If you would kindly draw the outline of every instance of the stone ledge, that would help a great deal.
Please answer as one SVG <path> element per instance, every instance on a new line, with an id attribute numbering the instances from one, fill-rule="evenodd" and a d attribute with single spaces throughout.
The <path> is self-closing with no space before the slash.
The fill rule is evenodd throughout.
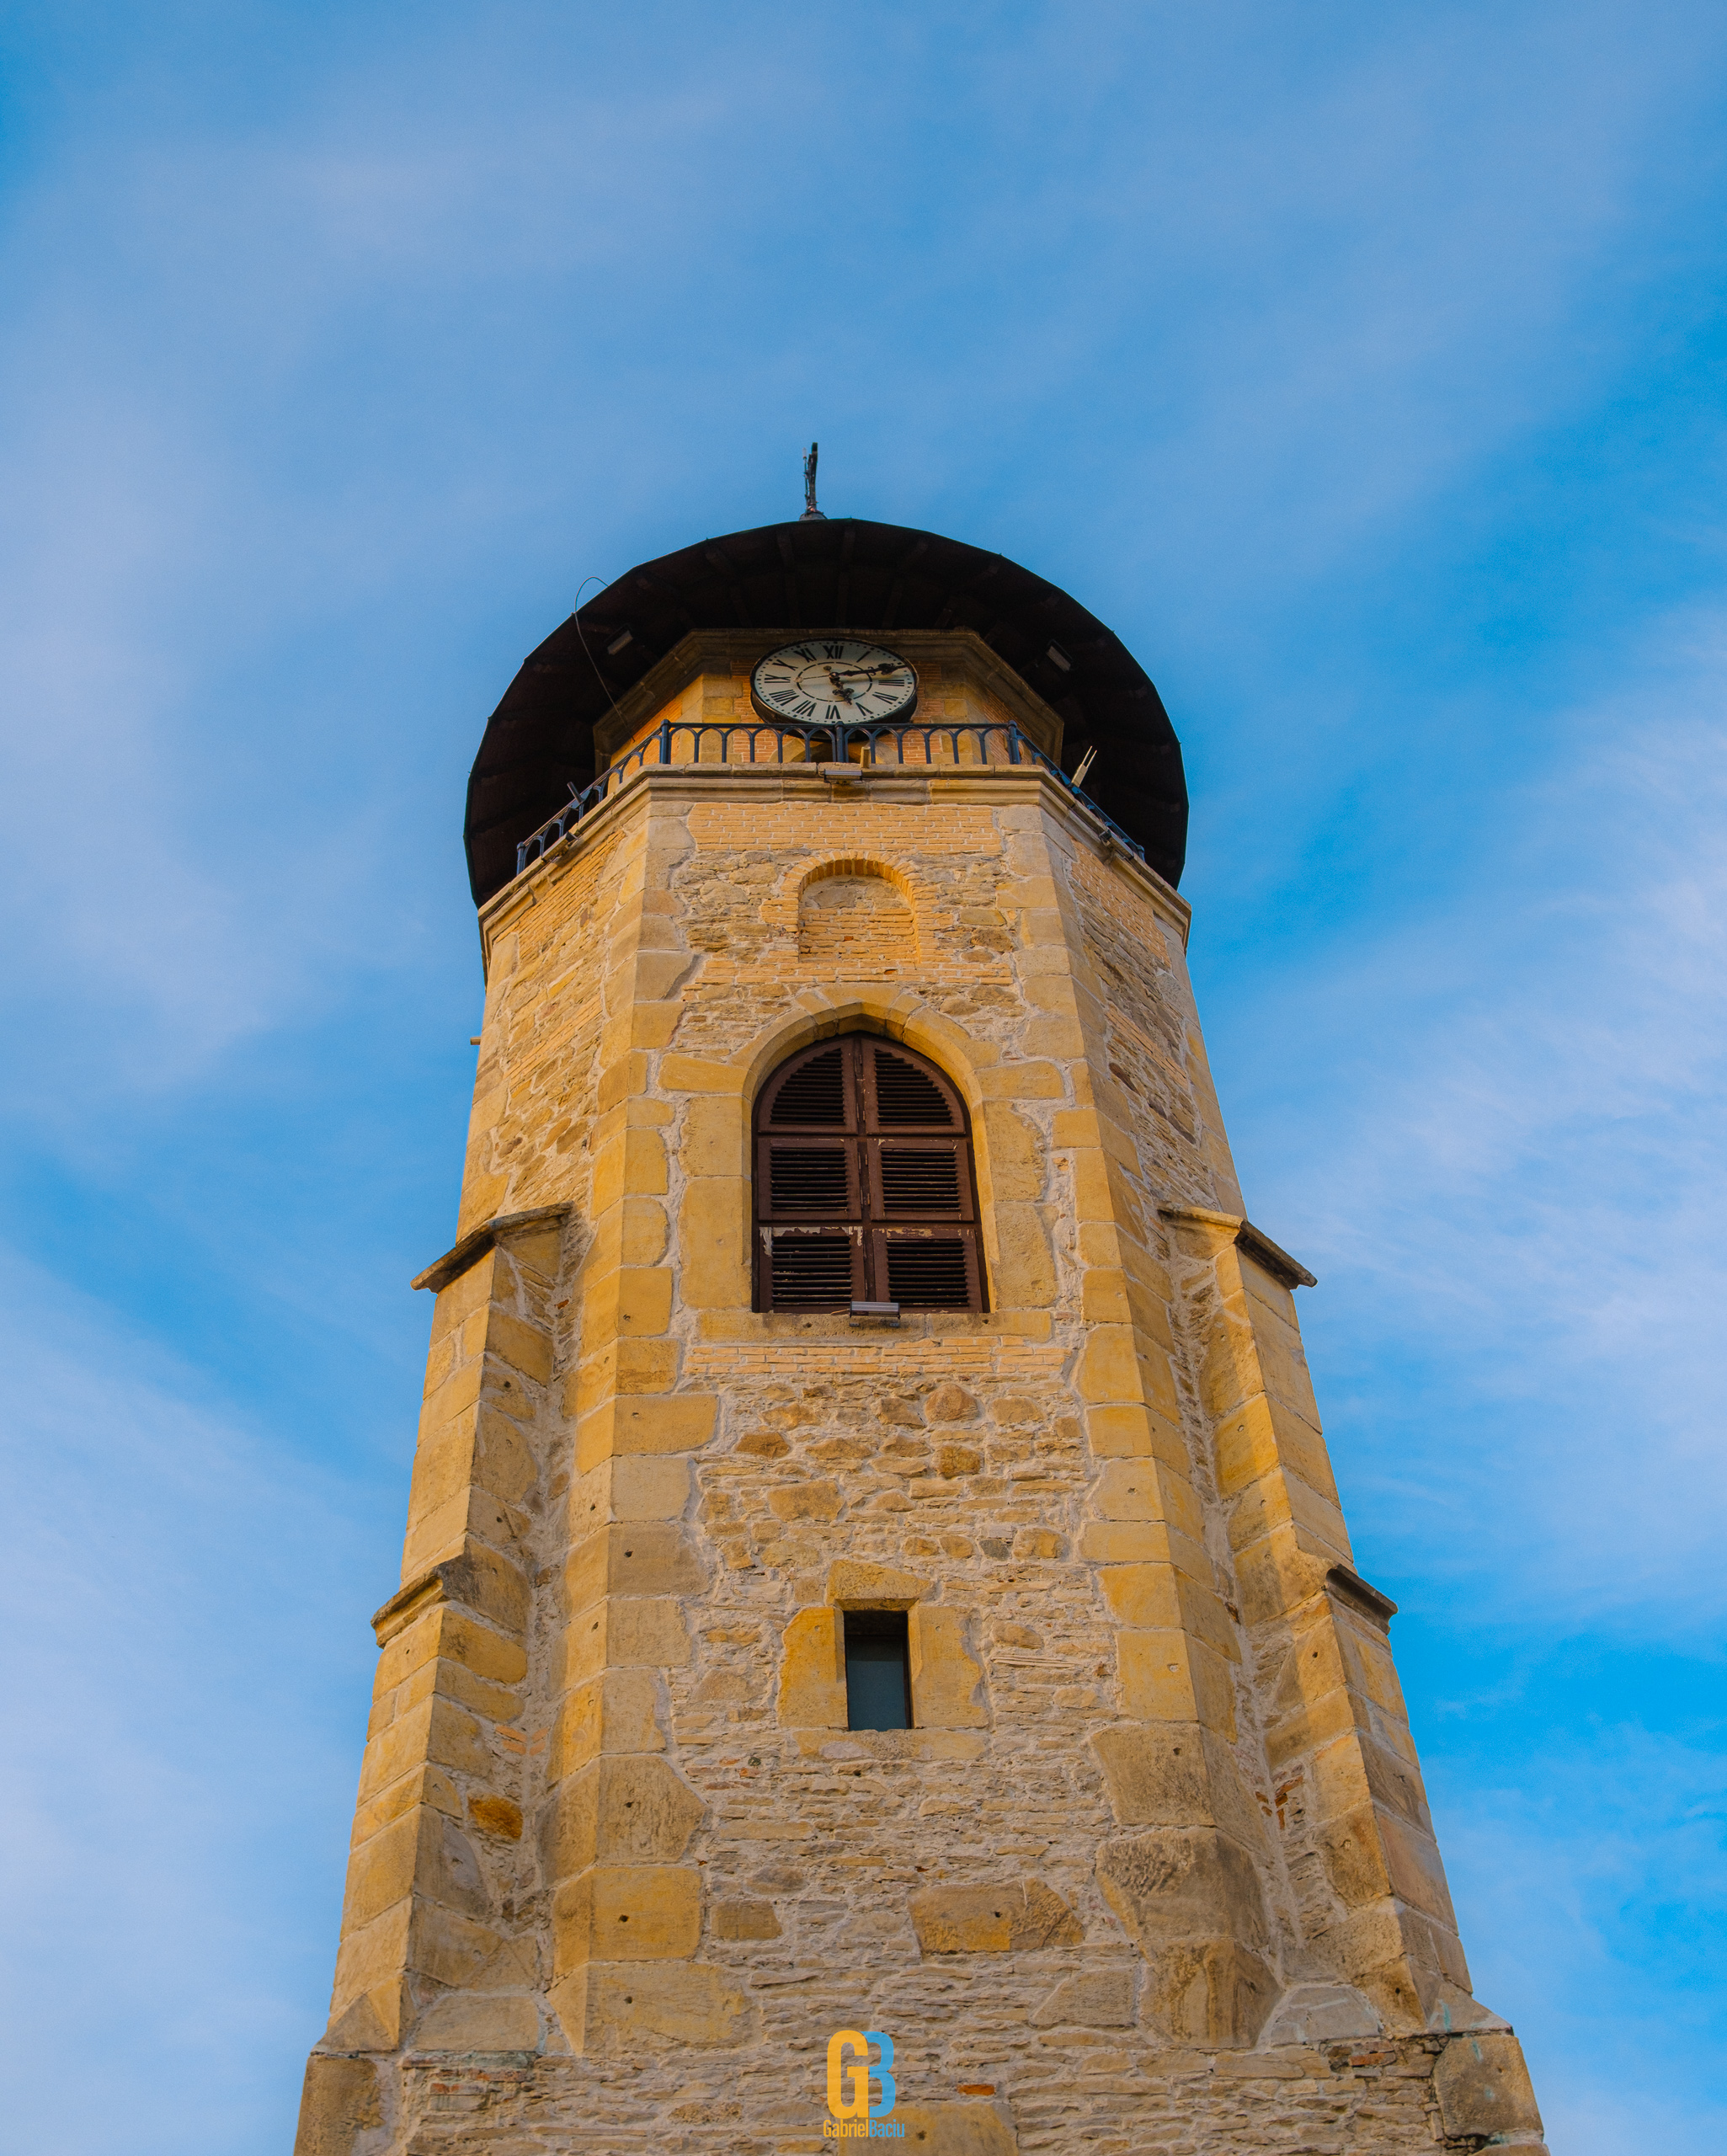
<path id="1" fill-rule="evenodd" d="M 527 1586 L 520 1567 L 489 1546 L 469 1536 L 460 1551 L 441 1559 L 403 1584 L 372 1616 L 370 1622 L 381 1648 L 431 1608 L 442 1604 L 456 1607 L 508 1636 L 514 1636 L 508 1620 L 485 1606 L 484 1586 L 496 1582 L 501 1574 L 512 1573 L 522 1582 L 521 1601 L 525 1604 Z"/>
<path id="2" fill-rule="evenodd" d="M 1201 1208 L 1159 1206 L 1159 1217 L 1169 1222 L 1190 1222 L 1227 1230 L 1258 1262 L 1286 1287 L 1317 1286 L 1318 1278 L 1244 1217 Z"/>
<path id="3" fill-rule="evenodd" d="M 1348 1567 L 1336 1564 L 1326 1572 L 1325 1583 L 1327 1592 L 1344 1601 L 1389 1636 L 1390 1619 L 1398 1614 L 1399 1605 Z"/>
<path id="4" fill-rule="evenodd" d="M 497 1216 L 472 1230 L 411 1281 L 410 1289 L 441 1292 L 510 1233 L 525 1227 L 562 1220 L 573 1209 L 567 1203 L 532 1209 Z"/>
<path id="5" fill-rule="evenodd" d="M 725 1342 L 824 1341 L 861 1345 L 861 1336 L 874 1333 L 887 1348 L 925 1338 L 1015 1337 L 1040 1342 L 1050 1339 L 1053 1323 L 1047 1311 L 1015 1310 L 982 1312 L 902 1310 L 898 1326 L 855 1326 L 849 1313 L 705 1311 L 701 1314 L 697 1337 L 701 1342 Z"/>

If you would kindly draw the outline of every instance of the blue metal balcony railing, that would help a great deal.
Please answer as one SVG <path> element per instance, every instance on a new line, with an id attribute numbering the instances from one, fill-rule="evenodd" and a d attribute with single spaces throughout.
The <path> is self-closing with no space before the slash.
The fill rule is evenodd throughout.
<path id="1" fill-rule="evenodd" d="M 665 722 L 584 789 L 571 787 L 572 800 L 517 846 L 516 874 L 520 875 L 606 801 L 635 771 L 650 766 L 709 766 L 728 763 L 780 765 L 854 761 L 870 767 L 946 768 L 1036 763 L 1102 823 L 1118 846 L 1143 862 L 1144 849 L 1097 807 L 1015 724 L 845 723 L 814 728 L 766 723 Z"/>

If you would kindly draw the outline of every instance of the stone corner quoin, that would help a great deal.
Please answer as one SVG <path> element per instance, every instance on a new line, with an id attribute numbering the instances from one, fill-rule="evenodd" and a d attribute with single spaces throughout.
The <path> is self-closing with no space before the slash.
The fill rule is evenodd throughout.
<path id="1" fill-rule="evenodd" d="M 297 2156 L 431 2156 L 493 2146 L 694 2149 L 822 2147 L 827 2041 L 840 2029 L 888 2032 L 906 2141 L 923 2155 L 1170 2144 L 1217 2152 L 1540 2146 L 1541 2123 L 1515 2035 L 1473 1996 L 1389 1641 L 1392 1603 L 1357 1577 L 1302 1348 L 1293 1291 L 1312 1277 L 1246 1220 L 1186 970 L 1184 902 L 1035 760 L 739 766 L 690 752 L 640 769 L 482 909 L 487 995 L 456 1243 L 425 1272 L 432 1332 L 400 1582 L 385 1598 L 328 2026 L 307 2063 Z M 856 1033 L 926 1060 L 957 1092 L 969 1124 L 982 1305 L 854 1319 L 846 1308 L 760 1308 L 758 1105 L 787 1058 Z M 661 662 L 638 728 L 751 720 L 746 637 L 693 648 L 687 680 Z M 1003 667 L 978 640 L 947 637 L 919 666 L 921 718 L 1002 723 Z M 866 1618 L 904 1641 L 909 1726 L 853 1729 L 846 1644 Z"/>

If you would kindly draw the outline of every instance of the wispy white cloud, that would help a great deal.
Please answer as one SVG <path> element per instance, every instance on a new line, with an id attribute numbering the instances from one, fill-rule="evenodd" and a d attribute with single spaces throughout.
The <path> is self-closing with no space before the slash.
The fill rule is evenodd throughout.
<path id="1" fill-rule="evenodd" d="M 525 8 L 478 42 L 459 32 L 341 48 L 328 74 L 240 120 L 215 104 L 163 136 L 110 88 L 18 202 L 3 243 L 13 327 L 0 358 L 11 478 L 0 579 L 13 709 L 3 807 L 15 981 L 35 1005 L 75 993 L 41 1039 L 40 1113 L 126 1086 L 183 1086 L 344 979 L 411 947 L 397 867 L 377 875 L 364 837 L 390 810 L 431 808 L 422 701 L 439 693 L 426 612 L 521 521 L 584 531 L 557 600 L 654 525 L 669 543 L 810 403 L 841 413 L 848 480 L 892 515 L 935 520 L 992 472 L 1019 551 L 1140 615 L 1149 580 L 1168 614 L 1261 619 L 1376 528 L 1612 371 L 1622 333 L 1569 334 L 1648 190 L 1663 133 L 1682 137 L 1712 73 L 1699 14 L 1596 3 L 1361 19 L 1354 9 L 1305 10 L 1298 28 L 1239 7 L 1199 27 L 1179 9 L 1003 9 L 993 42 L 962 20 L 891 19 L 863 56 L 845 25 L 747 9 L 742 36 L 679 33 L 643 77 L 634 33 Z M 785 133 L 829 116 L 838 52 L 851 99 L 880 73 L 872 149 L 786 184 Z M 478 680 L 429 745 L 451 796 L 497 679 Z M 1043 495 L 1079 473 L 1119 520 L 1051 522 Z M 355 650 L 386 621 L 420 660 L 383 680 Z"/>
<path id="2" fill-rule="evenodd" d="M 1107 553 L 1126 593 L 1148 576 L 1165 597 L 1161 632 L 1181 636 L 1181 611 L 1197 606 L 1211 637 L 1223 616 L 1251 644 L 1268 595 L 1295 593 L 1399 516 L 1467 480 L 1503 444 L 1595 398 L 1636 349 L 1639 321 L 1623 301 L 1644 270 L 1623 253 L 1655 200 L 1695 181 L 1678 145 L 1704 141 L 1723 60 L 1707 17 L 1682 8 L 1650 17 L 1601 0 L 1591 5 L 1392 11 L 1366 23 L 1356 9 L 1319 8 L 1279 19 L 1255 7 L 1113 12 L 1092 39 L 1073 39 L 1063 10 L 1042 14 L 1037 56 L 1046 114 L 1018 173 L 979 175 L 978 224 L 1026 220 L 1069 298 L 1042 339 L 1004 339 L 994 355 L 1002 392 L 1026 398 L 1089 474 L 1111 525 Z M 1069 392 L 1075 366 L 1109 371 L 1138 407 L 1131 430 L 1102 430 Z M 994 56 L 987 75 L 1002 122 L 1024 93 L 1023 47 Z M 1245 621 L 1236 603 L 1245 571 L 1259 602 Z"/>
<path id="3" fill-rule="evenodd" d="M 110 2073 L 125 2080 L 124 2146 L 140 2156 L 275 2144 L 293 2109 L 296 2055 L 317 2033 L 341 1891 L 344 1821 L 357 1769 L 367 1681 L 366 1592 L 391 1578 L 376 1497 L 269 1444 L 248 1417 L 101 1305 L 10 1254 L 0 1262 L 0 1358 L 9 1380 L 3 1453 L 13 1532 L 0 1598 L 8 1666 L 7 2024 L 15 2058 L 71 2057 L 69 2028 L 104 2071 L 24 2077 L 8 2105 L 8 2146 L 108 2156 L 120 2131 Z"/>
<path id="4" fill-rule="evenodd" d="M 1727 618 L 1707 613 L 1666 622 L 1634 678 L 1565 727 L 1566 761 L 1505 803 L 1464 889 L 1360 947 L 1358 926 L 1255 1009 L 1254 1025 L 1312 1078 L 1279 1102 L 1255 1091 L 1250 1115 L 1257 1204 L 1288 1225 L 1328 1278 L 1308 1310 L 1325 1401 L 1328 1353 L 1349 1481 L 1369 1501 L 1372 1534 L 1413 1570 L 1461 1573 L 1499 1609 L 1687 1630 L 1714 1622 L 1727 1603 L 1718 1549 L 1727 1523 L 1727 1400 L 1718 1346 L 1727 1262 L 1717 1226 L 1727 1203 L 1720 1105 L 1727 1071 Z"/>
<path id="5" fill-rule="evenodd" d="M 504 8 L 296 16 L 294 61 L 191 15 L 106 16 L 102 89 L 57 56 L 70 90 L 8 203 L 0 371 L 0 618 L 8 703 L 0 808 L 13 1112 L 51 1157 L 99 1162 L 139 1214 L 182 1221 L 249 1318 L 335 1363 L 379 1308 L 307 1262 L 376 1189 L 429 1038 L 474 984 L 456 851 L 461 782 L 486 710 L 587 574 L 796 507 L 797 451 L 819 433 L 834 508 L 955 530 L 1054 574 L 1126 633 L 1169 693 L 1207 791 L 1197 825 L 1237 886 L 1266 885 L 1368 779 L 1403 829 L 1479 827 L 1479 764 L 1423 792 L 1449 722 L 1439 638 L 1384 669 L 1337 654 L 1290 725 L 1288 627 L 1325 579 L 1357 581 L 1436 514 L 1495 520 L 1480 477 L 1516 444 L 1597 408 L 1650 353 L 1650 294 L 1719 236 L 1708 149 L 1724 64 L 1718 9 L 1596 0 L 1392 8 L 1005 4 L 881 11 L 861 48 L 852 15 L 750 3 L 709 21 L 657 0 L 614 18 L 525 0 Z M 1207 1012 L 1257 1214 L 1319 1267 L 1308 1331 L 1361 1544 L 1484 1625 L 1687 1639 L 1720 1614 L 1720 1098 L 1724 1042 L 1723 616 L 1665 622 L 1619 691 L 1553 728 L 1508 676 L 1479 691 L 1522 774 L 1466 888 L 1411 896 L 1255 984 L 1269 911 Z M 27 1942 L 12 2031 L 45 2070 L 13 2105 L 23 2148 L 145 2156 L 278 2148 L 325 1991 L 369 1656 L 362 1619 L 392 1575 L 401 1497 L 306 1464 L 376 1440 L 351 1403 L 316 1432 L 289 1429 L 266 1376 L 224 1393 L 196 1322 L 166 1309 L 177 1357 L 109 1305 L 93 1258 L 91 1299 L 28 1264 L 0 1271 L 24 1546 L 8 1576 L 26 1812 L 13 1929 Z M 1481 1989 L 1531 2031 L 1559 2156 L 1711 2144 L 1703 2110 L 1658 2093 L 1661 2000 L 1691 1981 L 1649 1957 L 1680 1881 L 1718 1909 L 1715 1846 L 1683 1810 L 1711 1788 L 1708 1732 L 1677 1744 L 1627 1729 L 1507 1758 L 1502 1793 L 1435 1781 Z M 406 1043 L 361 1018 L 312 1078 L 329 1155 L 290 1159 L 256 1044 L 424 983 L 437 1015 Z M 1650 2034 L 1617 2096 L 1589 2083 L 1589 1998 Z M 388 1169 L 426 1218 L 447 1166 L 395 1151 Z M 1624 592 L 1601 640 L 1623 648 L 1647 599 Z M 143 1157 L 178 1101 L 198 1140 Z"/>
<path id="6" fill-rule="evenodd" d="M 1719 2051 L 1714 1973 L 1727 1934 L 1727 1758 L 1719 1748 L 1596 1724 L 1580 1741 L 1554 1745 L 1519 1760 L 1516 1785 L 1497 1783 L 1478 1760 L 1465 1782 L 1441 1774 L 1432 1789 L 1478 1995 L 1515 2015 L 1535 2077 L 1550 2145 L 1559 2156 L 1618 2156 L 1641 2146 L 1700 2151 L 1727 2142 L 1727 2111 L 1713 2067 Z"/>

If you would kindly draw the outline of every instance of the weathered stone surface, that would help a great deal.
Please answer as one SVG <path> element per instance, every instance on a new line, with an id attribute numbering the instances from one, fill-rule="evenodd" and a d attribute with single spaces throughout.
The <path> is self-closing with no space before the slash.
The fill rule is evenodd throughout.
<path id="1" fill-rule="evenodd" d="M 966 1649 L 966 1619 L 961 1610 L 922 1603 L 912 1606 L 909 1631 L 914 1717 L 919 1728 L 965 1728 L 987 1726 L 989 1714 L 982 1694 L 984 1673 Z"/>
<path id="2" fill-rule="evenodd" d="M 842 1729 L 846 1726 L 847 1711 L 843 1645 L 839 1612 L 824 1606 L 796 1612 L 785 1627 L 779 1686 L 778 1718 L 782 1726 Z"/>
<path id="3" fill-rule="evenodd" d="M 431 2004 L 413 2031 L 413 2045 L 417 2051 L 482 2053 L 538 2051 L 541 2041 L 540 2011 L 530 1996 L 461 1993 L 452 1993 Z"/>
<path id="4" fill-rule="evenodd" d="M 434 1982 L 456 1988 L 473 1985 L 491 1963 L 503 1942 L 494 1929 L 459 1911 L 415 1897 L 408 1927 L 408 1965 Z"/>
<path id="5" fill-rule="evenodd" d="M 471 1822 L 482 1832 L 508 1840 L 520 1840 L 524 1823 L 520 1806 L 512 1800 L 491 1795 L 469 1797 L 466 1810 Z"/>
<path id="6" fill-rule="evenodd" d="M 811 1519 L 830 1522 L 840 1510 L 841 1497 L 838 1485 L 829 1481 L 819 1480 L 782 1486 L 768 1491 L 768 1508 L 781 1520 Z"/>
<path id="7" fill-rule="evenodd" d="M 681 1600 L 669 1596 L 639 1599 L 613 1596 L 592 1603 L 565 1627 L 552 1657 L 560 1689 L 580 1688 L 605 1673 L 635 1667 L 661 1670 L 687 1666 L 692 1657 L 688 1622 Z"/>
<path id="8" fill-rule="evenodd" d="M 757 2016 L 745 1993 L 717 1969 L 692 1962 L 626 1968 L 592 1964 L 553 1985 L 551 1999 L 570 2047 L 578 2052 L 720 2047 L 730 2050 L 748 2041 Z"/>
<path id="9" fill-rule="evenodd" d="M 517 1685 L 527 1672 L 527 1653 L 520 1641 L 475 1618 L 467 1611 L 442 1601 L 427 1604 L 404 1629 L 392 1635 L 380 1656 L 376 1689 L 381 1695 L 390 1693 L 429 1662 L 445 1658 L 461 1664 L 478 1677 L 504 1686 Z"/>
<path id="10" fill-rule="evenodd" d="M 951 1422 L 972 1419 L 978 1412 L 978 1402 L 958 1385 L 946 1384 L 936 1387 L 929 1396 L 925 1404 L 926 1416 L 933 1422 Z"/>
<path id="11" fill-rule="evenodd" d="M 377 2003 L 370 1994 L 362 1994 L 334 2019 L 317 2047 L 318 2052 L 329 2055 L 389 2051 L 394 2049 L 399 2035 L 401 2018 L 399 1997 L 386 2002 L 391 2009 L 387 2022 Z"/>
<path id="12" fill-rule="evenodd" d="M 1164 1949 L 1149 1975 L 1146 2016 L 1151 2025 L 1165 2027 L 1173 2039 L 1209 2047 L 1254 2046 L 1277 2000 L 1277 1982 L 1263 1960 L 1233 1939 L 1184 1942 Z"/>
<path id="13" fill-rule="evenodd" d="M 1382 2031 L 1381 2019 L 1369 2000 L 1355 1987 L 1341 1984 L 1307 1983 L 1295 1985 L 1285 1992 L 1261 2034 L 1260 2043 L 1267 2047 L 1286 2044 L 1315 2045 L 1335 2040 L 1378 2036 Z"/>
<path id="14" fill-rule="evenodd" d="M 693 1954 L 701 1934 L 701 1882 L 699 1870 L 687 1866 L 595 1865 L 559 1886 L 552 1899 L 552 1925 L 554 1973 L 560 1975 L 591 1960 L 617 1961 L 676 1958 Z"/>
<path id="15" fill-rule="evenodd" d="M 1122 1707 L 1133 1718 L 1161 1724 L 1200 1723 L 1233 1746 L 1237 1736 L 1235 1688 L 1230 1662 L 1202 1641 L 1179 1628 L 1139 1630 L 1123 1628 L 1117 1637 Z"/>
<path id="16" fill-rule="evenodd" d="M 680 1453 L 698 1449 L 708 1444 L 715 1428 L 717 1402 L 712 1396 L 680 1395 L 667 1396 L 622 1393 L 582 1417 L 577 1428 L 577 1465 L 584 1471 L 615 1455 L 648 1453 Z"/>
<path id="17" fill-rule="evenodd" d="M 1480 2136 L 1497 2138 L 1516 2133 L 1538 2135 L 1544 2130 L 1520 2045 L 1513 2034 L 1485 2032 L 1453 2036 L 1447 2044 L 1434 2071 L 1434 2085 L 1444 2132 L 1451 2137 Z"/>
<path id="18" fill-rule="evenodd" d="M 1122 2029 L 1134 2025 L 1137 1986 L 1135 1972 L 1129 1967 L 1118 1967 L 1082 1972 L 1063 1979 L 1031 2015 L 1032 2025 L 1041 2027 L 1071 2025 Z"/>
<path id="19" fill-rule="evenodd" d="M 1051 1946 L 1080 1944 L 1084 1935 L 1082 1924 L 1067 1902 L 1039 1881 L 1027 1879 L 976 1886 L 935 1886 L 910 1896 L 909 1912 L 919 1947 L 926 1955 L 1037 1951 Z"/>
<path id="20" fill-rule="evenodd" d="M 1448 2034 L 1468 2031 L 1507 2031 L 1511 2025 L 1454 1982 L 1442 1978 L 1435 1985 L 1429 2005 L 1426 2027 L 1436 2032 Z"/>
<path id="21" fill-rule="evenodd" d="M 572 1553 L 565 1569 L 566 1591 L 573 1619 L 606 1597 L 682 1596 L 697 1593 L 706 1582 L 705 1569 L 687 1532 L 680 1524 L 648 1520 L 634 1520 L 600 1528 L 584 1537 Z"/>
<path id="22" fill-rule="evenodd" d="M 427 1570 L 418 1589 L 422 1598 L 403 1613 L 409 1620 L 430 1602 L 440 1602 L 467 1609 L 509 1636 L 520 1636 L 529 1608 L 527 1583 L 519 1566 L 495 1549 L 467 1536 L 456 1550 Z M 381 1629 L 381 1641 L 392 1635 Z"/>
<path id="23" fill-rule="evenodd" d="M 305 2076 L 298 2130 L 294 2146 L 294 2156 L 360 2156 L 361 2137 L 384 2123 L 384 2110 L 377 2068 L 370 2057 L 326 2057 L 314 2052 L 308 2062 Z"/>
<path id="24" fill-rule="evenodd" d="M 716 1939 L 734 1940 L 773 1940 L 782 1934 L 771 1903 L 743 1897 L 718 1903 L 712 1912 L 712 1932 Z"/>
<path id="25" fill-rule="evenodd" d="M 560 1881 L 596 1863 L 674 1864 L 683 1857 L 702 1817 L 703 1805 L 663 1757 L 654 1754 L 600 1756 L 561 1784 L 545 1806 L 541 1824 L 541 1852 L 543 1876 L 549 1881 Z"/>
<path id="26" fill-rule="evenodd" d="M 571 1509 L 577 1518 L 583 1517 L 583 1499 L 586 1499 L 586 1517 L 597 1524 L 609 1518 L 631 1523 L 680 1520 L 689 1507 L 694 1481 L 688 1457 L 648 1454 L 623 1456 L 603 1463 L 584 1478 Z"/>
<path id="27" fill-rule="evenodd" d="M 605 1668 L 562 1696 L 553 1721 L 547 1753 L 547 1779 L 552 1783 L 575 1771 L 602 1751 L 626 1753 L 659 1751 L 666 1742 L 658 1722 L 658 1684 L 651 1668 Z"/>
<path id="28" fill-rule="evenodd" d="M 1253 1861 L 1238 1843 L 1213 1828 L 1158 1830 L 1104 1843 L 1097 1860 L 1097 1880 L 1111 1907 L 1149 1958 L 1166 1940 L 1229 1937 L 1259 1951 L 1270 1943 L 1261 1884 Z"/>
<path id="29" fill-rule="evenodd" d="M 482 1919 L 489 1913 L 491 1898 L 472 1844 L 446 1814 L 422 1806 L 408 1813 L 354 1851 L 350 1860 L 344 1927 L 356 1932 L 411 1892 Z"/>
<path id="30" fill-rule="evenodd" d="M 892 1609 L 908 1608 L 930 1592 L 928 1579 L 886 1565 L 846 1560 L 834 1564 L 828 1573 L 827 1599 L 836 1606 Z"/>
<path id="31" fill-rule="evenodd" d="M 1005 719 L 1042 708 L 970 632 L 919 632 L 921 709 L 974 727 L 984 761 L 736 768 L 717 759 L 643 771 L 482 914 L 488 987 L 454 1273 L 440 1267 L 402 1591 L 386 1604 L 326 2063 L 345 2070 L 307 2098 L 301 2156 L 431 2156 L 455 2144 L 738 2148 L 819 2137 L 824 2047 L 834 2029 L 882 2020 L 898 2047 L 907 2146 L 924 2156 L 1092 2148 L 1426 2156 L 1437 2118 L 1519 2111 L 1510 2069 L 1446 2045 L 1507 2036 L 1471 1999 L 1379 1606 L 1329 1589 L 1348 1548 L 1282 1260 L 1244 1219 L 1185 968 L 1185 908 L 1036 765 L 1006 765 Z M 753 1310 L 754 1106 L 785 1056 L 859 1027 L 934 1058 L 970 1114 L 989 1306 L 854 1326 L 847 1313 Z M 849 1610 L 906 1612 L 913 1727 L 850 1730 L 842 1620 Z M 748 715 L 750 638 L 729 634 L 626 724 L 647 731 Z"/>
<path id="32" fill-rule="evenodd" d="M 1115 1817 L 1121 1825 L 1200 1826 L 1214 1824 L 1209 1778 L 1197 1723 L 1176 1723 L 1165 1727 L 1120 1728 L 1099 1732 L 1091 1741 L 1105 1776 Z"/>
<path id="33" fill-rule="evenodd" d="M 908 2104 L 897 2106 L 894 2120 L 904 2128 L 906 2147 L 921 2156 L 1016 2156 L 1020 2145 L 1005 2107 L 978 2102 L 930 2105 Z"/>

